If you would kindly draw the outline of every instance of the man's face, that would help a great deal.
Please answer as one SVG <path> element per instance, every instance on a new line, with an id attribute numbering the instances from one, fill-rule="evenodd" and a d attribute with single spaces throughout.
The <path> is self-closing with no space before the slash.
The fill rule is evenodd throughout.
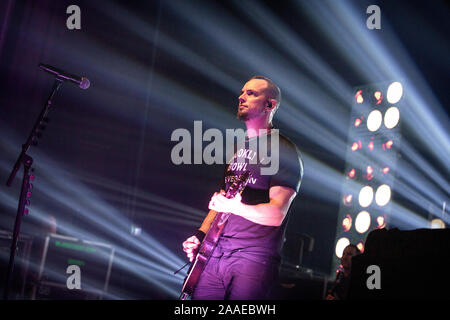
<path id="1" fill-rule="evenodd" d="M 353 247 L 346 247 L 343 252 L 343 254 L 341 258 L 341 263 L 343 268 L 346 269 L 351 269 L 351 258 L 357 254 L 357 252 L 355 248 Z"/>
<path id="2" fill-rule="evenodd" d="M 239 97 L 239 104 L 238 108 L 237 117 L 240 120 L 246 121 L 258 117 L 265 116 L 264 111 L 268 104 L 268 99 L 266 95 L 267 83 L 264 79 L 252 79 L 245 84 L 241 91 L 241 95 Z"/>

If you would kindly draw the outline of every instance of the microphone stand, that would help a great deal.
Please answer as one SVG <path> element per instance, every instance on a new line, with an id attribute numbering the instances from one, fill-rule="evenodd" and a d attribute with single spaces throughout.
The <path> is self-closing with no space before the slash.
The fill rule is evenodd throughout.
<path id="1" fill-rule="evenodd" d="M 23 163 L 24 169 L 21 191 L 14 227 L 8 268 L 5 288 L 4 293 L 4 300 L 8 300 L 9 293 L 14 267 L 14 261 L 20 230 L 22 216 L 28 214 L 28 210 L 25 206 L 30 204 L 28 199 L 31 195 L 31 190 L 32 186 L 30 182 L 34 177 L 31 173 L 33 170 L 31 166 L 33 162 L 33 158 L 26 154 L 31 144 L 37 146 L 37 140 L 42 134 L 48 120 L 47 115 L 51 107 L 52 99 L 64 80 L 56 76 L 51 93 L 32 129 L 26 141 L 22 146 L 22 150 L 18 157 L 7 181 L 6 186 L 11 186 L 13 179 Z"/>

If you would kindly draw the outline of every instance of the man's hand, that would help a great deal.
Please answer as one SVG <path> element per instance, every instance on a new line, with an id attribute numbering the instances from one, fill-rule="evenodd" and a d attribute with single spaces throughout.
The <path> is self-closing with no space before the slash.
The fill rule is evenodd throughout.
<path id="1" fill-rule="evenodd" d="M 234 198 L 229 199 L 224 196 L 224 194 L 215 192 L 209 203 L 209 209 L 219 212 L 224 212 L 238 214 L 242 211 L 243 207 L 243 205 L 241 201 L 242 198 L 240 193 L 237 193 Z"/>
<path id="2" fill-rule="evenodd" d="M 187 256 L 191 262 L 193 262 L 192 261 L 197 250 L 200 244 L 200 242 L 197 238 L 196 236 L 191 236 L 184 242 L 183 243 L 183 251 L 186 252 Z"/>

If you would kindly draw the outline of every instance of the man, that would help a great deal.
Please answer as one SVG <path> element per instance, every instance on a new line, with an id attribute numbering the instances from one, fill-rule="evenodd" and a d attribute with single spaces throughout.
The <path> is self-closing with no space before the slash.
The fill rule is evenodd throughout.
<path id="1" fill-rule="evenodd" d="M 351 261 L 352 257 L 356 255 L 361 253 L 357 246 L 353 244 L 349 244 L 343 251 L 341 259 L 341 263 L 343 271 L 339 271 L 333 284 L 331 289 L 326 297 L 326 300 L 346 300 L 348 292 L 350 283 L 351 265 Z"/>
<path id="2" fill-rule="evenodd" d="M 303 166 L 298 149 L 289 139 L 279 135 L 278 148 L 273 148 L 269 136 L 274 135 L 272 119 L 280 104 L 281 98 L 281 91 L 270 79 L 260 76 L 254 76 L 244 86 L 240 94 L 237 118 L 245 122 L 247 133 L 244 150 L 238 150 L 227 168 L 221 190 L 213 195 L 209 204 L 209 212 L 196 234 L 183 242 L 183 249 L 191 261 L 195 258 L 196 251 L 209 228 L 217 212 L 227 212 L 231 213 L 216 247 L 203 272 L 193 294 L 191 299 L 211 299 L 216 300 L 229 299 L 248 300 L 267 298 L 271 287 L 277 279 L 280 259 L 279 251 L 286 222 L 286 216 L 293 200 L 297 194 L 303 173 Z M 256 145 L 255 140 L 262 141 L 268 141 L 267 149 L 272 157 L 276 156 L 279 163 L 278 171 L 272 175 L 261 175 L 261 170 L 264 166 L 262 158 L 256 163 L 249 162 L 248 154 L 259 155 L 252 149 Z M 226 198 L 223 194 L 233 180 L 245 171 L 242 166 L 232 166 L 234 162 L 246 160 L 245 168 L 251 172 L 252 176 L 243 192 L 231 199 Z"/>

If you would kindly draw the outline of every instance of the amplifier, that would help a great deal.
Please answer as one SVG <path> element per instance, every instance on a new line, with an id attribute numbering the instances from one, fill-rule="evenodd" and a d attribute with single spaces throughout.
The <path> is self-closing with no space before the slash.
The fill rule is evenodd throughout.
<path id="1" fill-rule="evenodd" d="M 37 283 L 33 289 L 32 295 L 32 299 L 52 300 L 81 299 L 102 299 L 104 294 L 107 292 L 114 256 L 114 248 L 107 244 L 78 239 L 76 238 L 52 234 L 46 237 Z M 73 285 L 74 276 L 80 287 Z"/>
<path id="2" fill-rule="evenodd" d="M 327 275 L 297 265 L 293 266 L 286 263 L 280 265 L 279 281 L 272 287 L 270 298 L 274 300 L 322 300 L 325 295 L 329 280 Z"/>
<path id="3" fill-rule="evenodd" d="M 15 256 L 13 273 L 11 281 L 11 285 L 9 294 L 10 298 L 17 299 L 23 299 L 25 295 L 25 289 L 29 264 L 30 251 L 34 239 L 30 235 L 21 234 L 18 239 Z M 12 239 L 12 232 L 0 230 L 0 284 L 1 292 L 3 294 L 6 283 L 7 271 L 9 266 L 9 262 Z"/>

